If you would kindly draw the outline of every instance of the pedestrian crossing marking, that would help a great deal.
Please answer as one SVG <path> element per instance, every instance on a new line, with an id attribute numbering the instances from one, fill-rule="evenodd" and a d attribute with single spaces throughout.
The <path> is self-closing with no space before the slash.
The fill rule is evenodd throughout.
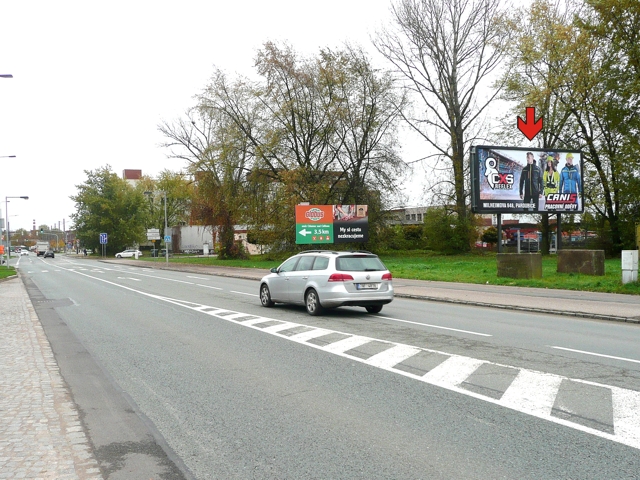
<path id="1" fill-rule="evenodd" d="M 562 376 L 494 363 L 483 360 L 407 345 L 327 329 L 262 317 L 242 321 L 240 313 L 202 305 L 188 308 L 283 338 L 399 374 L 533 416 L 640 449 L 640 392 L 578 380 L 573 380 Z M 565 380 L 607 388 L 612 391 L 613 433 L 608 432 L 607 425 L 596 428 L 559 417 L 554 408 L 561 385 Z M 481 367 L 487 364 L 519 371 L 498 399 L 464 388 L 463 383 Z M 401 364 L 419 355 L 427 352 L 443 358 L 438 364 L 422 375 L 406 371 Z M 360 358 L 347 352 L 370 342 L 387 342 L 391 347 L 367 358 Z M 309 341 L 335 335 L 337 342 L 314 344 Z M 278 323 L 262 329 L 257 325 L 269 321 Z M 287 335 L 286 332 L 293 329 L 308 329 L 293 335 Z"/>

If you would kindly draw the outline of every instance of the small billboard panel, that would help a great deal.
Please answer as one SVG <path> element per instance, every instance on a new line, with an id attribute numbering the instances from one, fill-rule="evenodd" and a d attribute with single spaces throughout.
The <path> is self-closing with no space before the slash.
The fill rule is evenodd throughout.
<path id="1" fill-rule="evenodd" d="M 296 244 L 342 243 L 363 242 L 368 241 L 368 205 L 296 205 Z"/>
<path id="2" fill-rule="evenodd" d="M 583 203 L 583 165 L 582 156 L 579 151 L 552 149 L 534 149 L 494 146 L 476 146 L 471 149 L 471 167 L 472 211 L 476 213 L 492 214 L 497 213 L 582 213 L 584 208 Z"/>

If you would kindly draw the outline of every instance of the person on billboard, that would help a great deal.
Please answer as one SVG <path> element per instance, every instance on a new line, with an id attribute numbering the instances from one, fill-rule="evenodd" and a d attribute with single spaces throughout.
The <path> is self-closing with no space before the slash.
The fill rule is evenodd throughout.
<path id="1" fill-rule="evenodd" d="M 519 190 L 520 192 L 520 198 L 523 199 L 524 204 L 534 204 L 533 210 L 538 208 L 538 202 L 542 195 L 542 173 L 540 169 L 534 162 L 534 154 L 531 152 L 527 152 L 526 156 L 527 160 L 527 164 L 523 169 L 521 173 Z"/>
<path id="2" fill-rule="evenodd" d="M 543 183 L 544 193 L 545 199 L 548 194 L 559 193 L 560 174 L 557 170 L 557 165 L 554 160 L 550 155 L 547 160 L 547 165 L 543 173 Z"/>
<path id="3" fill-rule="evenodd" d="M 574 193 L 578 195 L 581 181 L 580 173 L 577 166 L 573 165 L 573 154 L 569 152 L 566 156 L 566 165 L 561 169 L 560 180 L 559 193 Z"/>

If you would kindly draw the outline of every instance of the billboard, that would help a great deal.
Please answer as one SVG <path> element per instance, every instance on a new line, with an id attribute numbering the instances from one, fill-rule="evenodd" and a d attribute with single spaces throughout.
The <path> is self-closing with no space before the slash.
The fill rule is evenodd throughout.
<path id="1" fill-rule="evenodd" d="M 327 244 L 359 242 L 366 242 L 368 238 L 368 205 L 296 205 L 296 244 L 318 244 L 323 243 Z"/>
<path id="2" fill-rule="evenodd" d="M 534 149 L 494 146 L 476 146 L 471 148 L 471 166 L 472 210 L 475 213 L 583 213 L 583 165 L 581 152 L 556 149 Z"/>

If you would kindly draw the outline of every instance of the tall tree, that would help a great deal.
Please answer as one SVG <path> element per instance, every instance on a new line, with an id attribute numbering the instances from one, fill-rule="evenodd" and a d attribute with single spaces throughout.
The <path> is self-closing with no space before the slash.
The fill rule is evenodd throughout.
<path id="1" fill-rule="evenodd" d="M 98 249 L 100 245 L 100 233 L 108 233 L 107 252 L 112 253 L 124 248 L 136 245 L 145 239 L 144 230 L 145 215 L 144 201 L 144 195 L 115 174 L 109 165 L 91 171 L 85 170 L 88 179 L 82 184 L 76 186 L 78 190 L 77 194 L 69 197 L 75 202 L 76 212 L 71 215 L 76 228 L 77 236 L 87 248 Z"/>
<path id="2" fill-rule="evenodd" d="M 508 128 L 513 132 L 513 118 L 525 111 L 525 107 L 535 107 L 538 115 L 544 118 L 544 128 L 537 137 L 540 148 L 551 150 L 561 148 L 576 147 L 577 137 L 571 135 L 572 116 L 570 110 L 562 99 L 561 90 L 570 76 L 570 64 L 577 31 L 571 26 L 575 10 L 569 1 L 562 4 L 544 0 L 533 2 L 529 8 L 517 10 L 504 24 L 504 28 L 510 28 L 514 33 L 508 49 L 508 65 L 502 80 L 505 86 L 503 97 L 514 105 L 511 112 Z M 549 214 L 541 214 L 542 252 L 548 254 L 550 250 L 550 237 Z"/>
<path id="3" fill-rule="evenodd" d="M 392 6 L 393 28 L 381 31 L 374 42 L 379 52 L 391 62 L 398 73 L 406 79 L 406 84 L 416 100 L 416 115 L 404 116 L 408 124 L 449 164 L 450 198 L 445 203 L 454 203 L 463 231 L 471 228 L 467 201 L 468 191 L 468 160 L 466 154 L 474 123 L 500 91 L 499 87 L 487 98 L 483 98 L 479 90 L 491 80 L 506 48 L 508 30 L 501 28 L 499 0 L 400 0 Z"/>
<path id="4" fill-rule="evenodd" d="M 219 233 L 220 249 L 219 258 L 238 258 L 245 254 L 234 242 L 235 226 L 242 221 L 242 213 L 248 198 L 245 192 L 246 177 L 251 159 L 247 147 L 246 137 L 240 134 L 235 124 L 215 106 L 207 106 L 190 110 L 187 115 L 187 119 L 183 119 L 172 125 L 165 123 L 159 128 L 169 141 L 164 145 L 171 149 L 171 156 L 188 161 L 187 169 L 195 179 L 191 209 L 191 221 L 214 227 Z"/>
<path id="5" fill-rule="evenodd" d="M 200 100 L 202 108 L 217 110 L 231 120 L 247 143 L 248 152 L 252 160 L 252 173 L 248 178 L 257 200 L 247 219 L 263 238 L 268 238 L 287 249 L 295 238 L 294 206 L 303 201 L 321 204 L 363 201 L 377 202 L 396 187 L 395 182 L 403 166 L 397 151 L 395 131 L 405 98 L 395 90 L 394 80 L 388 74 L 374 70 L 361 49 L 347 48 L 337 51 L 321 50 L 319 56 L 302 58 L 289 46 L 281 46 L 267 42 L 256 57 L 256 69 L 263 80 L 252 82 L 245 79 L 231 80 L 218 70 Z"/>

